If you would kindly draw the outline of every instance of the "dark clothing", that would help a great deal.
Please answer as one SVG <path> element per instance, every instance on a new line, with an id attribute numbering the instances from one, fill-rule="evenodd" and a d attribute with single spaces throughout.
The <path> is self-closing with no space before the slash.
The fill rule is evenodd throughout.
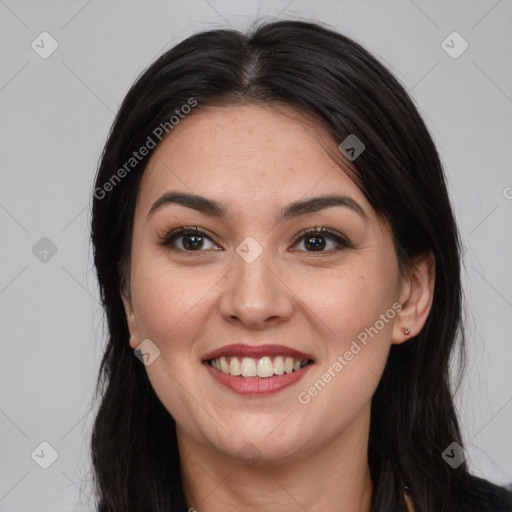
<path id="1" fill-rule="evenodd" d="M 473 477 L 474 481 L 474 485 L 476 493 L 486 498 L 486 500 L 489 504 L 487 509 L 481 512 L 512 512 L 512 495 L 511 491 L 483 479 L 477 477 Z"/>

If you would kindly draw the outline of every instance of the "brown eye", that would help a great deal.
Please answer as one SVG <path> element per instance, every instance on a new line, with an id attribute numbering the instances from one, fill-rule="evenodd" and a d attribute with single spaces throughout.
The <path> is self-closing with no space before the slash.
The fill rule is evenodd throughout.
<path id="1" fill-rule="evenodd" d="M 167 234 L 161 239 L 159 244 L 173 250 L 179 250 L 189 252 L 200 252 L 204 249 L 211 249 L 217 247 L 211 239 L 206 235 L 205 229 L 196 227 L 191 228 L 182 226 L 173 230 Z M 213 247 L 207 247 L 209 242 Z"/>
<path id="2" fill-rule="evenodd" d="M 315 251 L 319 251 L 324 249 L 327 245 L 326 238 L 324 235 L 315 234 L 311 234 L 304 237 L 304 246 L 308 249 L 310 248 Z"/>
<path id="3" fill-rule="evenodd" d="M 306 252 L 327 252 L 331 250 L 340 250 L 348 247 L 351 245 L 340 235 L 332 232 L 323 228 L 311 228 L 304 230 L 296 237 L 295 241 L 296 245 L 299 242 L 303 243 L 306 250 Z"/>

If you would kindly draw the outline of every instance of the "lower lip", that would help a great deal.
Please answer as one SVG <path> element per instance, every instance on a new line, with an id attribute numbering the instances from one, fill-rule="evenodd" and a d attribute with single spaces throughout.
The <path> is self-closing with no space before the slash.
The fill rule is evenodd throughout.
<path id="1" fill-rule="evenodd" d="M 291 386 L 301 380 L 306 374 L 312 365 L 311 363 L 307 365 L 302 369 L 288 374 L 278 375 L 266 378 L 248 377 L 235 376 L 226 374 L 214 368 L 208 363 L 204 363 L 211 376 L 218 382 L 233 391 L 241 395 L 250 396 L 266 396 L 274 394 L 286 388 Z"/>

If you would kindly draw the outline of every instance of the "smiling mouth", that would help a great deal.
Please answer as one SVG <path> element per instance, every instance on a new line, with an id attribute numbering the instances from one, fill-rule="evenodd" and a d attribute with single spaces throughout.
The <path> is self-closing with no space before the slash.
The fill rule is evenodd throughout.
<path id="1" fill-rule="evenodd" d="M 307 366 L 313 364 L 312 359 L 299 359 L 287 356 L 265 356 L 260 358 L 229 356 L 222 356 L 217 358 L 207 360 L 206 363 L 216 370 L 226 375 L 236 376 L 241 378 L 264 379 L 285 374 L 289 374 L 303 370 Z"/>

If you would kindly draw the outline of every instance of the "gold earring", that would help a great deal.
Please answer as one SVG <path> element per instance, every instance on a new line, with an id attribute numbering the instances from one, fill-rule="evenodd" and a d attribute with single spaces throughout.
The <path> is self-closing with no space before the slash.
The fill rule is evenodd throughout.
<path id="1" fill-rule="evenodd" d="M 406 327 L 402 327 L 401 329 L 404 334 L 406 335 L 410 334 L 410 329 Z"/>

